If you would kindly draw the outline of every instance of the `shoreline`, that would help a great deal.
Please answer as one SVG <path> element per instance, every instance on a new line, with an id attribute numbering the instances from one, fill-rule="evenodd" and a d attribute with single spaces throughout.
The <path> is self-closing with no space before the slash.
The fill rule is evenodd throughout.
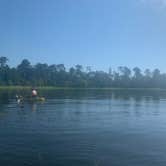
<path id="1" fill-rule="evenodd" d="M 153 91 L 166 91 L 166 89 L 158 88 L 112 88 L 114 87 L 110 88 L 95 88 L 97 87 L 91 88 L 71 87 L 59 87 L 49 86 L 45 86 L 39 87 L 41 86 L 37 86 L 35 87 L 39 90 L 132 90 L 130 91 L 134 90 L 143 91 L 141 90 L 150 91 L 148 90 Z M 0 90 L 27 90 L 31 89 L 31 86 L 0 86 Z"/>

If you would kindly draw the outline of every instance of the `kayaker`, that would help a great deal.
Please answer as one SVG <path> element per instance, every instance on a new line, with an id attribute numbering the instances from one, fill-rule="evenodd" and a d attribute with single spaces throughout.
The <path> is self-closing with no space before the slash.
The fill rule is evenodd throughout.
<path id="1" fill-rule="evenodd" d="M 32 88 L 32 97 L 37 97 L 38 93 L 37 95 L 37 90 L 34 88 Z"/>

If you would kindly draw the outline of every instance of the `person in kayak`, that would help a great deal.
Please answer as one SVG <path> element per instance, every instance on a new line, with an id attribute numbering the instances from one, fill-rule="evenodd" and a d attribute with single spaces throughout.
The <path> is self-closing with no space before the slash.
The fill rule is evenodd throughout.
<path id="1" fill-rule="evenodd" d="M 38 96 L 37 90 L 34 88 L 32 88 L 32 97 L 35 98 Z"/>

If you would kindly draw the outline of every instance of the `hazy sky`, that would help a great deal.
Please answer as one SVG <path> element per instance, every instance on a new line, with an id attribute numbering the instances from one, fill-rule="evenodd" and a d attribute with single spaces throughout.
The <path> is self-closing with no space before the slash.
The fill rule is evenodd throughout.
<path id="1" fill-rule="evenodd" d="M 154 68 L 158 67 L 162 70 L 166 71 L 166 0 L 0 0 L 0 56 L 8 56 L 11 65 L 16 65 L 24 58 L 28 58 L 33 64 L 37 62 L 52 64 L 63 63 L 68 66 L 79 64 L 86 66 L 93 66 L 94 69 L 100 69 L 107 70 L 111 65 L 114 69 L 118 66 L 124 66 L 133 67 L 137 66 L 143 68 Z"/>

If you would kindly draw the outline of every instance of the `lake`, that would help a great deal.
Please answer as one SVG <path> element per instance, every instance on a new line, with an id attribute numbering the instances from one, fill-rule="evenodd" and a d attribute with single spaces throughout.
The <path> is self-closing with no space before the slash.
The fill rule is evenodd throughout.
<path id="1" fill-rule="evenodd" d="M 24 104 L 18 105 L 15 99 L 16 91 L 4 92 L 0 92 L 0 165 L 5 166 L 32 166 L 43 166 L 47 165 L 52 166 L 166 166 L 166 91 L 162 91 L 120 90 L 111 91 L 107 90 L 57 90 L 53 91 L 42 91 L 38 93 L 46 97 L 46 102 L 42 103 L 31 103 L 25 102 Z"/>

